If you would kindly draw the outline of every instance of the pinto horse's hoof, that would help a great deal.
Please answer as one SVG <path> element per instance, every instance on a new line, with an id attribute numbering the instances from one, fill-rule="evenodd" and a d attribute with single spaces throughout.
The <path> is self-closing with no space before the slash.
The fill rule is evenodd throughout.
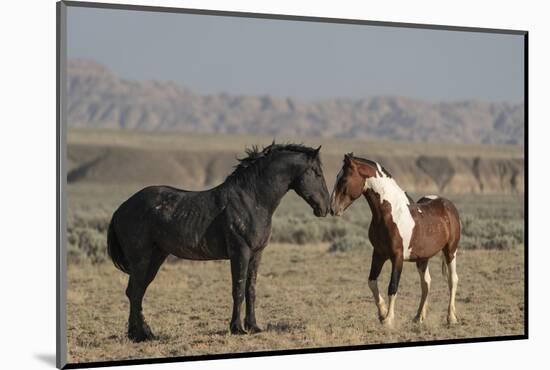
<path id="1" fill-rule="evenodd" d="M 447 318 L 447 322 L 449 326 L 453 325 L 458 324 L 458 320 L 457 320 L 456 316 L 450 316 Z"/>
<path id="2" fill-rule="evenodd" d="M 391 328 L 390 329 L 394 327 L 394 318 L 392 317 L 385 317 L 385 318 L 381 320 L 382 325 L 387 328 Z"/>
<path id="3" fill-rule="evenodd" d="M 413 319 L 413 321 L 414 323 L 423 324 L 425 320 L 425 318 L 420 315 L 416 315 Z"/>
<path id="4" fill-rule="evenodd" d="M 383 303 L 381 303 L 378 307 L 378 317 L 380 322 L 383 323 L 384 319 L 387 317 L 388 313 L 388 311 L 386 305 Z"/>
<path id="5" fill-rule="evenodd" d="M 388 315 L 388 313 L 386 309 L 379 311 L 378 318 L 381 324 L 383 324 L 386 319 Z"/>

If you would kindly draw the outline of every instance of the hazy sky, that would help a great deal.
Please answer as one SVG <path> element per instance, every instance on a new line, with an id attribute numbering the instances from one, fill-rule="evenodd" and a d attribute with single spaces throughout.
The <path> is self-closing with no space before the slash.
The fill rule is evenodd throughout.
<path id="1" fill-rule="evenodd" d="M 172 80 L 200 93 L 220 93 L 254 95 L 265 94 L 294 97 L 308 100 L 338 97 L 359 98 L 380 95 L 397 95 L 433 100 L 481 99 L 491 101 L 523 102 L 523 36 L 356 25 L 350 25 L 212 16 L 68 7 L 68 58 L 82 57 L 95 59 L 122 77 L 132 79 Z"/>

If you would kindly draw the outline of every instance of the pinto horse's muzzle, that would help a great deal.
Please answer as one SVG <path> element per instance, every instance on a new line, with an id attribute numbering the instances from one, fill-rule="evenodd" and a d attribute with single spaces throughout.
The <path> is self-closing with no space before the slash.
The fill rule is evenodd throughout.
<path id="1" fill-rule="evenodd" d="M 341 216 L 343 212 L 341 209 L 335 210 L 331 207 L 330 212 L 331 216 Z"/>
<path id="2" fill-rule="evenodd" d="M 331 216 L 335 216 L 336 212 L 335 211 L 335 191 L 333 191 L 330 198 L 330 212 Z"/>

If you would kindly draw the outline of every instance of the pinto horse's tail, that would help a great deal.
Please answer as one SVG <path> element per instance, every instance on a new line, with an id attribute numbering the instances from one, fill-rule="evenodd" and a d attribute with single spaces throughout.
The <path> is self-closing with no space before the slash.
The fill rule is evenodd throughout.
<path id="1" fill-rule="evenodd" d="M 120 270 L 128 274 L 130 273 L 128 263 L 124 255 L 122 250 L 114 228 L 114 215 L 109 225 L 107 237 L 107 248 L 108 254 L 111 259 L 116 267 Z"/>

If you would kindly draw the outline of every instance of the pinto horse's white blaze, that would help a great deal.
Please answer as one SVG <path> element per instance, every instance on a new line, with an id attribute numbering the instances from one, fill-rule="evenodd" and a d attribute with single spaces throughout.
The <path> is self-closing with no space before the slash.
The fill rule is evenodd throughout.
<path id="1" fill-rule="evenodd" d="M 409 200 L 404 191 L 398 185 L 394 179 L 386 175 L 380 165 L 376 162 L 378 170 L 377 176 L 366 178 L 364 186 L 364 191 L 371 189 L 379 195 L 381 204 L 386 200 L 391 206 L 391 212 L 393 221 L 396 225 L 403 242 L 403 260 L 409 260 L 411 252 L 410 247 L 410 243 L 415 223 L 409 208 Z"/>

